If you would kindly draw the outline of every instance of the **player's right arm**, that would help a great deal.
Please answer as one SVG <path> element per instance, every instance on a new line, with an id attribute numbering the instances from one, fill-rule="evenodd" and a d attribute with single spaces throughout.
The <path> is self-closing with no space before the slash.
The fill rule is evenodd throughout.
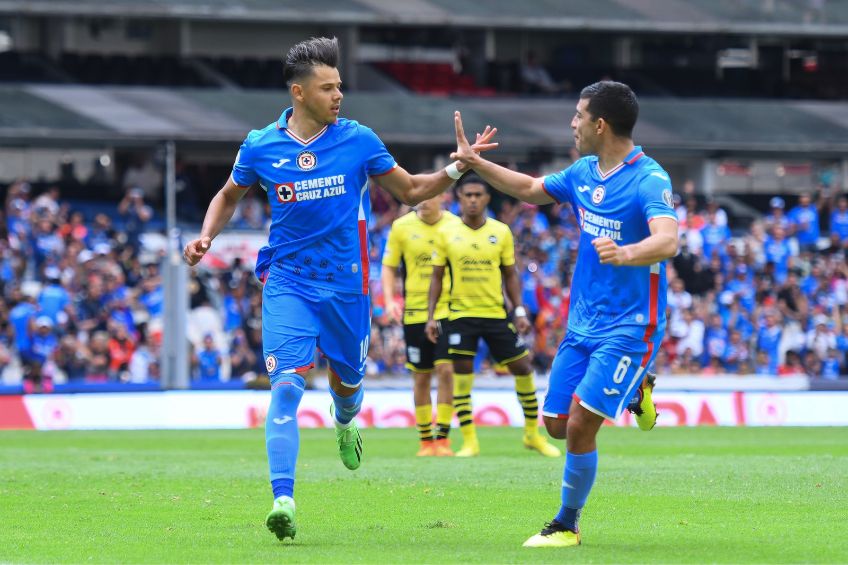
<path id="1" fill-rule="evenodd" d="M 385 251 L 383 255 L 381 278 L 385 308 L 391 323 L 400 323 L 403 314 L 402 310 L 394 298 L 394 291 L 396 287 L 397 276 L 396 275 L 402 253 L 402 242 L 399 234 L 400 230 L 393 225 L 389 233 Z"/>
<path id="2" fill-rule="evenodd" d="M 544 186 L 543 177 L 534 177 L 514 171 L 486 160 L 478 152 L 474 152 L 464 133 L 460 112 L 456 111 L 454 115 L 457 144 L 457 151 L 451 154 L 451 158 L 460 161 L 467 167 L 472 169 L 482 178 L 497 190 L 520 200 L 535 204 L 549 204 L 554 202 L 553 198 L 547 193 Z"/>
<path id="3" fill-rule="evenodd" d="M 212 240 L 216 237 L 232 217 L 239 201 L 246 193 L 248 188 L 259 179 L 252 165 L 253 155 L 251 143 L 251 137 L 255 132 L 251 132 L 243 142 L 238 153 L 230 176 L 224 185 L 213 198 L 207 210 L 199 238 L 191 241 L 184 247 L 184 258 L 190 267 L 196 265 L 210 248 Z"/>
<path id="4" fill-rule="evenodd" d="M 231 176 L 211 201 L 205 216 L 200 237 L 189 242 L 184 248 L 184 257 L 189 266 L 194 266 L 199 262 L 211 246 L 211 242 L 222 230 L 232 217 L 239 201 L 247 192 L 246 187 L 236 185 Z"/>
<path id="5" fill-rule="evenodd" d="M 437 305 L 442 293 L 443 287 L 443 279 L 447 262 L 447 254 L 445 242 L 440 232 L 435 238 L 433 251 L 431 261 L 433 268 L 428 295 L 427 320 L 425 327 L 425 332 L 428 339 L 435 344 L 438 340 L 439 332 L 439 327 L 434 318 Z"/>
<path id="6" fill-rule="evenodd" d="M 425 332 L 428 338 L 431 342 L 436 343 L 438 339 L 439 333 L 438 325 L 434 318 L 435 310 L 442 292 L 442 282 L 445 269 L 444 265 L 435 266 L 434 264 L 428 296 L 428 317 L 425 328 Z"/>

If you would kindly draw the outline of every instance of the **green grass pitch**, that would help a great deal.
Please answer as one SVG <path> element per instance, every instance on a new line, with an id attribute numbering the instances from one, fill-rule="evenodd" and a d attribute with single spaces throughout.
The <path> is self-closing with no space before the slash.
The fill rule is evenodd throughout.
<path id="1" fill-rule="evenodd" d="M 522 542 L 553 516 L 559 505 L 562 459 L 549 460 L 521 448 L 519 429 L 481 428 L 482 455 L 475 459 L 415 459 L 416 440 L 414 430 L 364 430 L 365 454 L 361 470 L 348 472 L 338 459 L 332 430 L 303 431 L 296 489 L 298 532 L 295 543 L 279 543 L 262 523 L 271 504 L 262 431 L 36 432 L 0 432 L 0 563 L 750 563 L 848 563 L 848 428 L 663 428 L 645 434 L 634 429 L 606 428 L 600 433 L 600 471 L 581 522 L 584 539 L 582 547 L 558 550 L 521 548 Z"/>

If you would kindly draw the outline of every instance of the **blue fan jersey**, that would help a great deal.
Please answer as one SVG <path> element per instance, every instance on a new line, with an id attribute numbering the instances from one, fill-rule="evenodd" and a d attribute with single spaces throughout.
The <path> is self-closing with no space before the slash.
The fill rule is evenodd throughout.
<path id="1" fill-rule="evenodd" d="M 257 181 L 266 192 L 271 211 L 271 222 L 268 245 L 260 250 L 256 266 L 256 276 L 265 281 L 272 269 L 297 285 L 306 285 L 337 292 L 368 294 L 369 258 L 367 223 L 370 215 L 369 176 L 377 176 L 391 172 L 398 165 L 373 131 L 355 121 L 340 118 L 307 140 L 300 139 L 286 127 L 293 109 L 287 108 L 277 121 L 260 130 L 251 131 L 242 144 L 232 171 L 232 179 L 238 186 L 249 187 Z"/>
<path id="2" fill-rule="evenodd" d="M 564 171 L 547 176 L 543 180 L 545 190 L 555 201 L 571 204 L 581 230 L 576 267 L 573 274 L 568 330 L 589 337 L 605 335 L 612 331 L 623 333 L 646 341 L 664 332 L 667 288 L 664 263 L 638 267 L 602 265 L 592 243 L 595 238 L 608 237 L 620 246 L 636 243 L 650 236 L 649 222 L 659 216 L 678 220 L 673 208 L 672 188 L 669 175 L 637 146 L 621 164 L 604 174 L 600 171 L 596 155 L 582 158 Z"/>

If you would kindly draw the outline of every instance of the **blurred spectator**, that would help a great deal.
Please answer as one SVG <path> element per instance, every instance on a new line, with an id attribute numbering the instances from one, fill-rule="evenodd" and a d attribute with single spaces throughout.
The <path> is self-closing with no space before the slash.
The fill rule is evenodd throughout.
<path id="1" fill-rule="evenodd" d="M 839 378 L 841 373 L 841 364 L 838 349 L 832 348 L 828 350 L 827 356 L 823 359 L 822 364 L 821 377 L 830 380 L 835 380 Z"/>
<path id="2" fill-rule="evenodd" d="M 214 336 L 208 332 L 203 338 L 203 344 L 202 348 L 196 355 L 196 361 L 198 369 L 197 378 L 202 381 L 221 381 L 221 370 L 222 357 L 220 352 L 214 342 Z"/>
<path id="3" fill-rule="evenodd" d="M 793 253 L 788 242 L 785 237 L 785 229 L 779 225 L 775 225 L 772 230 L 772 235 L 766 237 L 764 246 L 766 261 L 774 265 L 775 277 L 778 283 L 784 281 L 791 266 L 791 260 Z"/>
<path id="4" fill-rule="evenodd" d="M 144 201 L 144 190 L 138 187 L 134 187 L 127 190 L 124 197 L 118 205 L 118 210 L 123 222 L 124 231 L 126 235 L 126 243 L 136 254 L 139 250 L 140 236 L 145 229 L 145 225 L 150 221 L 153 215 L 153 211 Z"/>
<path id="5" fill-rule="evenodd" d="M 28 349 L 21 352 L 24 369 L 23 383 L 25 392 L 52 392 L 53 388 L 51 365 L 55 351 L 58 346 L 58 340 L 53 331 L 54 325 L 52 319 L 46 316 L 40 316 L 35 320 L 34 329 L 31 335 Z"/>
<path id="6" fill-rule="evenodd" d="M 151 335 L 147 324 L 143 324 L 138 327 L 139 334 L 139 338 L 130 360 L 128 369 L 130 382 L 139 382 L 155 381 L 159 380 L 159 342 Z"/>
<path id="7" fill-rule="evenodd" d="M 848 243 L 848 199 L 844 196 L 840 196 L 837 201 L 836 209 L 833 210 L 830 217 L 830 232 L 838 236 L 838 240 L 843 244 Z"/>
<path id="8" fill-rule="evenodd" d="M 826 315 L 819 314 L 814 317 L 814 327 L 807 332 L 806 339 L 806 349 L 817 356 L 820 361 L 826 358 L 829 350 L 836 348 L 836 336 L 832 330 L 828 327 L 829 321 Z"/>
<path id="9" fill-rule="evenodd" d="M 784 213 L 785 205 L 784 199 L 778 196 L 771 198 L 769 205 L 770 205 L 771 213 L 765 216 L 766 229 L 770 231 L 775 227 L 780 227 L 786 230 L 790 228 L 791 223 Z"/>
<path id="10" fill-rule="evenodd" d="M 564 91 L 564 85 L 555 82 L 548 71 L 540 62 L 537 55 L 534 51 L 529 51 L 525 60 L 520 67 L 520 74 L 524 92 L 532 94 L 556 94 Z"/>
<path id="11" fill-rule="evenodd" d="M 135 349 L 135 344 L 130 338 L 127 328 L 124 324 L 117 322 L 110 322 L 109 327 L 109 331 L 110 337 L 108 341 L 109 367 L 109 374 L 110 378 L 120 380 L 124 382 L 130 380 L 130 375 L 128 374 L 129 364 Z"/>
<path id="12" fill-rule="evenodd" d="M 66 381 L 70 383 L 81 382 L 85 380 L 87 367 L 89 362 L 89 355 L 88 348 L 77 340 L 76 336 L 69 334 L 62 337 L 56 350 L 54 357 L 54 361 L 58 370 L 62 372 Z"/>
<path id="13" fill-rule="evenodd" d="M 163 188 L 163 174 L 160 168 L 154 164 L 152 160 L 145 155 L 136 155 L 131 164 L 124 173 L 122 185 L 125 190 L 136 188 L 141 190 L 144 199 L 155 204 L 161 203 L 162 198 Z"/>
<path id="14" fill-rule="evenodd" d="M 246 380 L 255 378 L 257 374 L 256 369 L 257 357 L 251 348 L 247 340 L 244 330 L 240 329 L 236 329 L 233 334 L 230 357 L 231 371 L 231 379 L 239 379 Z"/>
<path id="15" fill-rule="evenodd" d="M 819 224 L 819 205 L 813 204 L 810 193 L 803 193 L 799 199 L 798 205 L 790 210 L 788 214 L 788 218 L 792 225 L 794 233 L 802 250 L 814 250 L 819 238 L 820 233 Z"/>

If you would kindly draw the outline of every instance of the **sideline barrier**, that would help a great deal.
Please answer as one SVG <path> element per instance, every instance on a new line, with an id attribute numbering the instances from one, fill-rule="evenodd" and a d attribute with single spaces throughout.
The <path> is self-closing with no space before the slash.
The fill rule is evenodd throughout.
<path id="1" fill-rule="evenodd" d="M 119 393 L 0 396 L 0 429 L 77 430 L 110 429 L 236 429 L 263 427 L 271 394 L 266 391 L 170 391 L 155 393 Z M 660 413 L 658 426 L 722 425 L 727 426 L 848 426 L 848 391 L 818 392 L 657 392 L 653 395 Z M 358 422 L 365 427 L 413 427 L 415 422 L 411 392 L 368 390 Z M 504 390 L 481 390 L 474 393 L 475 422 L 479 425 L 508 426 L 523 426 L 523 416 L 513 391 Z M 305 428 L 331 426 L 328 410 L 330 398 L 326 391 L 306 391 L 298 413 L 299 425 Z M 631 415 L 625 412 L 614 425 L 634 425 Z"/>

